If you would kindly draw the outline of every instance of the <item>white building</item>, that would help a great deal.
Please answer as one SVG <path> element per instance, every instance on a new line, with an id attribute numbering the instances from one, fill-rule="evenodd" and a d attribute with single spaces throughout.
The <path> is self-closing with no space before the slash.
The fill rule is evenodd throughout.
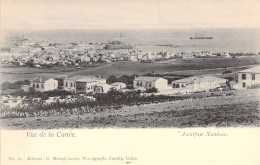
<path id="1" fill-rule="evenodd" d="M 21 90 L 23 90 L 25 92 L 29 92 L 29 90 L 30 86 L 28 85 L 21 85 Z"/>
<path id="2" fill-rule="evenodd" d="M 244 70 L 238 72 L 238 84 L 237 88 L 240 89 L 245 89 L 249 88 L 260 87 L 260 65 Z"/>
<path id="3" fill-rule="evenodd" d="M 93 87 L 93 92 L 96 93 L 106 93 L 112 88 L 111 85 L 109 85 L 105 83 L 96 83 Z"/>
<path id="4" fill-rule="evenodd" d="M 35 78 L 34 79 L 30 81 L 30 87 L 34 88 L 37 91 L 43 92 L 47 91 L 51 91 L 52 90 L 57 89 L 58 85 L 58 81 L 52 78 L 37 77 Z"/>
<path id="5" fill-rule="evenodd" d="M 131 61 L 138 61 L 137 56 L 138 55 L 131 55 L 130 58 Z"/>
<path id="6" fill-rule="evenodd" d="M 140 51 L 137 55 L 137 59 L 140 60 L 143 58 L 143 53 L 141 52 Z"/>
<path id="7" fill-rule="evenodd" d="M 76 91 L 76 80 L 84 78 L 86 76 L 81 75 L 77 75 L 72 77 L 66 78 L 64 80 L 63 86 L 64 85 L 63 89 L 70 92 L 75 93 Z"/>
<path id="8" fill-rule="evenodd" d="M 158 90 L 162 90 L 168 87 L 168 80 L 161 77 L 151 77 L 145 76 L 142 76 L 135 78 L 133 84 L 135 89 L 136 88 L 143 88 L 147 89 L 152 88 L 157 88 Z"/>
<path id="9" fill-rule="evenodd" d="M 208 57 L 214 57 L 216 55 L 213 55 L 212 51 L 202 51 L 202 54 L 204 54 Z"/>
<path id="10" fill-rule="evenodd" d="M 176 91 L 177 92 L 183 93 L 188 92 L 209 91 L 210 89 L 214 89 L 223 85 L 225 85 L 227 80 L 225 79 L 212 76 L 208 76 L 202 75 L 203 76 L 198 76 L 190 77 L 178 80 L 172 81 L 172 89 L 173 87 Z"/>
<path id="11" fill-rule="evenodd" d="M 151 52 L 147 52 L 143 54 L 146 56 L 147 60 L 149 60 L 153 59 L 153 56 Z"/>
<path id="12" fill-rule="evenodd" d="M 111 87 L 116 90 L 125 89 L 126 88 L 126 84 L 122 82 L 117 82 L 110 84 Z"/>
<path id="13" fill-rule="evenodd" d="M 231 57 L 228 51 L 225 51 L 221 53 L 221 57 L 224 58 L 230 58 Z"/>
<path id="14" fill-rule="evenodd" d="M 64 90 L 74 93 L 86 93 L 94 91 L 92 86 L 96 85 L 96 83 L 106 83 L 106 79 L 101 78 L 93 76 L 92 76 L 77 75 L 72 77 L 66 78 L 64 80 Z"/>
<path id="15" fill-rule="evenodd" d="M 100 78 L 101 77 L 90 76 L 86 76 L 86 77 L 79 79 L 75 81 L 76 83 L 76 93 L 85 93 L 94 92 L 94 87 L 101 84 L 106 84 L 106 79 Z"/>
<path id="16" fill-rule="evenodd" d="M 191 53 L 184 53 L 183 51 L 182 55 L 183 59 L 195 58 L 193 57 L 195 56 Z"/>

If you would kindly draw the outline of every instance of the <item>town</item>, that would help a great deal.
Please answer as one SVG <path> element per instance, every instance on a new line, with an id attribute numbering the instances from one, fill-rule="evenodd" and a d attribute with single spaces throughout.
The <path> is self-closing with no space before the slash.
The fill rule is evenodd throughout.
<path id="1" fill-rule="evenodd" d="M 260 87 L 260 67 L 257 62 L 248 60 L 252 57 L 257 58 L 258 54 L 250 53 L 234 54 L 224 51 L 221 53 L 214 53 L 210 51 L 192 52 L 172 52 L 163 50 L 158 52 L 151 52 L 143 51 L 128 47 L 122 51 L 117 49 L 107 50 L 107 43 L 79 43 L 61 44 L 44 41 L 40 43 L 36 42 L 32 42 L 27 39 L 17 39 L 10 42 L 13 48 L 2 48 L 2 67 L 19 69 L 28 68 L 33 71 L 39 69 L 52 71 L 52 75 L 47 73 L 37 75 L 37 71 L 29 76 L 29 78 L 10 82 L 6 81 L 1 84 L 1 118 L 15 118 L 72 115 L 77 115 L 89 113 L 95 113 L 112 109 L 116 110 L 126 106 L 131 106 L 157 103 L 169 101 L 173 103 L 179 100 L 189 101 L 190 99 L 199 101 L 208 98 L 213 99 L 217 97 L 221 99 L 237 97 L 236 94 L 241 95 L 242 91 L 258 88 Z M 133 64 L 144 65 L 163 64 L 169 61 L 179 59 L 184 60 L 184 65 L 189 65 L 189 59 L 197 59 L 198 64 L 194 63 L 195 69 L 200 62 L 206 65 L 208 59 L 211 64 L 215 65 L 214 60 L 222 61 L 226 59 L 226 63 L 236 60 L 242 64 L 230 68 L 224 67 L 217 72 L 213 69 L 209 71 L 193 74 L 182 74 L 185 69 L 178 74 L 169 72 L 161 73 L 156 70 L 159 66 L 149 73 L 145 73 L 132 72 L 133 74 L 125 74 L 121 76 L 112 73 L 104 77 L 100 75 L 83 73 L 76 71 L 86 70 L 90 67 L 98 68 L 110 64 L 122 65 L 127 64 L 130 66 Z M 74 74 L 70 74 L 70 70 L 61 73 L 52 68 L 71 68 Z"/>
<path id="2" fill-rule="evenodd" d="M 102 49 L 105 48 L 106 43 L 90 43 L 85 42 L 64 44 L 58 43 L 54 43 L 46 41 L 38 42 L 32 42 L 27 39 L 23 38 L 17 38 L 10 41 L 11 49 L 9 47 L 5 47 L 1 49 L 2 55 L 3 58 L 1 60 L 3 64 L 7 64 L 19 66 L 28 66 L 40 68 L 47 68 L 61 66 L 73 66 L 79 69 L 87 66 L 94 63 L 109 63 L 115 61 L 136 61 L 146 63 L 150 63 L 154 61 L 166 60 L 171 59 L 181 58 L 185 59 L 194 58 L 234 58 L 239 57 L 240 53 L 234 54 L 230 54 L 227 50 L 219 53 L 214 53 L 211 51 L 189 52 L 174 52 L 170 51 L 162 50 L 158 52 L 151 52 L 134 49 L 130 49 L 126 46 L 127 51 L 108 50 Z M 253 53 L 250 53 L 246 55 L 257 55 Z"/>

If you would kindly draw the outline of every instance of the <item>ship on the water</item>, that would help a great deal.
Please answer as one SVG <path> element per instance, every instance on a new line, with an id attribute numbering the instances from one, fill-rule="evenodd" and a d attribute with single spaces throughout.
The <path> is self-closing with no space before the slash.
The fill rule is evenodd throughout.
<path id="1" fill-rule="evenodd" d="M 189 38 L 192 39 L 213 39 L 213 37 L 211 36 L 206 36 L 202 35 L 198 36 L 197 34 L 194 36 Z"/>
<path id="2" fill-rule="evenodd" d="M 132 45 L 128 43 L 124 43 L 120 41 L 111 41 L 106 45 L 105 45 L 104 49 L 110 50 L 117 49 L 131 49 L 134 47 Z"/>

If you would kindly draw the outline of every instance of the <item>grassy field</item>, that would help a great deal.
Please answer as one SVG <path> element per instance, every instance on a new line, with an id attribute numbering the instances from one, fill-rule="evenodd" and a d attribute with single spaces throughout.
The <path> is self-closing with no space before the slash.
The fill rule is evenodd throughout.
<path id="1" fill-rule="evenodd" d="M 29 80 L 37 76 L 41 76 L 54 77 L 60 75 L 66 75 L 71 76 L 80 74 L 81 75 L 93 75 L 97 76 L 100 75 L 105 78 L 107 78 L 112 75 L 114 75 L 118 77 L 122 75 L 127 75 L 138 74 L 140 75 L 152 72 L 153 71 L 156 73 L 161 74 L 165 73 L 193 75 L 206 74 L 218 74 L 228 70 L 236 71 L 241 70 L 260 63 L 259 57 L 244 57 L 246 58 L 228 59 L 178 59 L 166 61 L 158 61 L 151 63 L 145 63 L 125 61 L 121 61 L 110 63 L 102 64 L 98 64 L 98 66 L 86 68 L 79 69 L 75 69 L 75 67 L 70 67 L 48 68 L 42 69 L 36 68 L 14 67 L 0 67 L 0 78 L 1 82 L 7 81 L 12 82 L 20 80 Z"/>
<path id="2" fill-rule="evenodd" d="M 99 128 L 110 127 L 125 128 L 132 127 L 136 128 L 175 127 L 234 127 L 260 126 L 260 89 L 251 89 L 249 90 L 233 91 L 234 95 L 214 97 L 208 97 L 165 102 L 130 106 L 125 106 L 119 109 L 109 109 L 99 112 L 94 112 L 77 115 L 72 115 L 68 116 L 64 115 L 45 117 L 33 117 L 23 118 L 1 119 L 1 124 L 4 129 L 46 129 L 69 128 Z"/>

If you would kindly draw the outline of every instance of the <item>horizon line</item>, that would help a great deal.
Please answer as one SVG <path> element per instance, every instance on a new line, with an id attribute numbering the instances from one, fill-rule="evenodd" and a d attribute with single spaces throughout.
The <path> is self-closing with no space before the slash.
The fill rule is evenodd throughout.
<path id="1" fill-rule="evenodd" d="M 128 28 L 120 27 L 105 27 L 99 28 L 95 27 L 89 28 L 49 28 L 51 29 L 45 28 L 25 28 L 21 29 L 15 28 L 3 28 L 1 29 L 2 33 L 4 31 L 14 30 L 18 31 L 29 30 L 110 30 L 115 29 L 126 30 L 130 30 L 147 29 L 260 29 L 260 25 L 258 28 L 258 26 L 256 27 L 126 27 Z"/>

